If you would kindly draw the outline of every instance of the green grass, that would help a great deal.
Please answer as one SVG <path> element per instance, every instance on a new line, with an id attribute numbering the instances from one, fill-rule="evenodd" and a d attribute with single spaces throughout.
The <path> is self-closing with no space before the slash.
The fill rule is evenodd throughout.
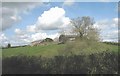
<path id="1" fill-rule="evenodd" d="M 72 49 L 72 53 L 77 54 L 86 54 L 99 53 L 107 50 L 110 51 L 114 52 L 118 52 L 118 46 L 114 45 L 110 45 L 102 43 L 98 43 L 100 44 L 97 44 L 93 46 L 92 45 L 85 47 L 87 46 L 80 46 L 78 45 L 74 47 L 71 47 L 76 44 L 71 44 L 71 46 L 69 46 L 66 44 L 61 44 L 59 45 L 55 44 L 43 45 L 39 46 L 35 46 L 31 47 L 31 46 L 22 47 L 12 48 L 4 49 L 2 50 L 2 54 L 3 58 L 8 57 L 21 55 L 30 56 L 39 56 L 48 57 L 52 57 L 58 55 L 62 55 L 64 51 L 65 52 L 68 53 L 70 49 L 71 51 Z M 67 51 L 66 49 L 67 47 Z M 79 47 L 81 48 L 78 48 Z"/>
<path id="2" fill-rule="evenodd" d="M 87 55 L 97 53 L 101 53 L 105 51 L 110 52 L 114 52 L 118 53 L 118 46 L 117 45 L 105 44 L 105 43 L 91 42 L 79 41 L 81 42 L 76 41 L 78 42 L 69 43 L 65 45 L 65 49 L 61 50 L 65 52 L 61 52 L 65 55 L 69 55 L 73 54 L 80 55 Z"/>
<path id="3" fill-rule="evenodd" d="M 58 54 L 57 50 L 63 47 L 64 47 L 64 45 L 60 45 L 52 44 L 51 45 L 47 45 L 35 46 L 31 46 L 33 47 L 29 46 L 24 47 L 12 48 L 4 49 L 2 50 L 2 54 L 3 58 L 6 57 L 16 56 L 21 55 L 33 56 L 37 56 L 50 57 L 55 56 L 53 55 L 58 55 Z"/>

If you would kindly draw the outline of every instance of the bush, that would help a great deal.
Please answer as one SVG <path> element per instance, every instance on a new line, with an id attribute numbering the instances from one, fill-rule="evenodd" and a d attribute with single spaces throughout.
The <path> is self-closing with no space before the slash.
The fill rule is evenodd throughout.
<path id="1" fill-rule="evenodd" d="M 15 56 L 8 58 L 3 59 L 2 61 L 3 67 L 2 66 L 3 71 L 2 69 L 3 74 L 117 74 L 118 72 L 118 55 L 116 53 L 112 53 L 105 51 L 107 52 L 93 54 L 89 55 L 79 55 L 63 56 L 56 56 L 53 58 L 47 58 L 37 57 L 21 56 Z"/>
<path id="2" fill-rule="evenodd" d="M 102 44 L 94 41 L 90 41 L 86 39 L 81 39 L 83 40 L 76 40 L 72 42 L 67 42 L 64 48 L 63 47 L 60 51 L 59 50 L 60 54 L 65 55 L 69 55 L 73 54 L 77 55 L 86 54 L 95 53 L 93 52 L 98 52 L 106 50 L 106 47 L 105 49 L 103 45 L 102 47 Z M 97 50 L 98 50 L 99 51 L 97 51 Z"/>

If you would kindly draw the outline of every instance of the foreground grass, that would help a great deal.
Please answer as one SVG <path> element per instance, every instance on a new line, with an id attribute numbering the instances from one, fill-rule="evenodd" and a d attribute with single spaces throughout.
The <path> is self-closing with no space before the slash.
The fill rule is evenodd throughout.
<path id="1" fill-rule="evenodd" d="M 4 49 L 2 50 L 2 54 L 3 58 L 14 56 L 24 55 L 27 56 L 39 56 L 37 57 L 41 56 L 50 58 L 55 56 L 62 55 L 74 54 L 77 55 L 87 55 L 97 53 L 101 53 L 105 51 L 114 52 L 118 53 L 118 46 L 114 45 L 110 45 L 103 43 L 96 43 L 98 44 L 93 43 L 93 45 L 91 45 L 80 42 L 80 44 L 78 43 L 71 43 L 56 45 L 58 44 L 51 44 L 47 45 L 35 46 L 31 47 L 31 46 L 22 47 L 12 48 Z"/>

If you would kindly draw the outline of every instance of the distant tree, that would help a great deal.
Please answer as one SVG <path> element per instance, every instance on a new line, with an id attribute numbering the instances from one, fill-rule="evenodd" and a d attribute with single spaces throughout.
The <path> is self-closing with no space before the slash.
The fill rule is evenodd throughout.
<path id="1" fill-rule="evenodd" d="M 7 46 L 9 49 L 11 46 L 11 44 L 9 42 Z"/>
<path id="2" fill-rule="evenodd" d="M 76 33 L 80 38 L 84 38 L 83 37 L 88 39 L 99 40 L 99 33 L 97 29 L 93 27 L 94 22 L 95 23 L 93 18 L 88 17 L 90 16 L 86 16 L 84 17 L 79 17 L 71 20 L 71 24 L 75 27 L 73 29 L 74 33 Z"/>

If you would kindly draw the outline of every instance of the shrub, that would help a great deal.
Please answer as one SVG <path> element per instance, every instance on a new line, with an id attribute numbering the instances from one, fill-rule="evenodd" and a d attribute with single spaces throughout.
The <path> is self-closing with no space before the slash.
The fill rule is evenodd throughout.
<path id="1" fill-rule="evenodd" d="M 53 58 L 48 58 L 36 57 L 32 56 L 34 57 L 24 56 L 15 56 L 8 58 L 3 59 L 2 61 L 3 65 L 2 70 L 3 74 L 117 74 L 118 72 L 118 55 L 115 53 L 108 52 L 106 51 L 107 52 L 93 54 L 89 55 L 79 55 L 63 56 L 56 56 Z"/>

